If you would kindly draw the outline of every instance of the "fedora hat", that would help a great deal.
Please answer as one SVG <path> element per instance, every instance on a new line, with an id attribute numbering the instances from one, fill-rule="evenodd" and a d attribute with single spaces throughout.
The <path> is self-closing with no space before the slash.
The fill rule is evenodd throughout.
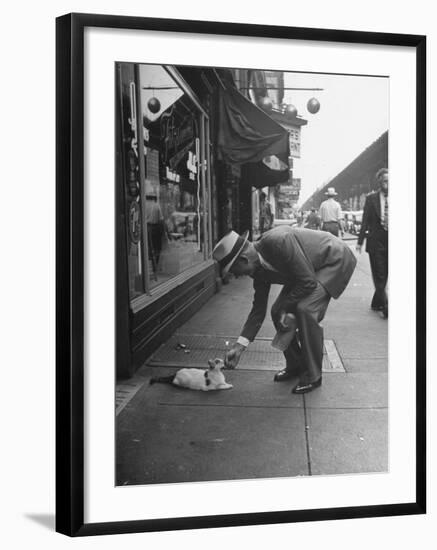
<path id="1" fill-rule="evenodd" d="M 247 241 L 249 233 L 248 229 L 241 237 L 239 234 L 231 230 L 217 243 L 213 250 L 213 259 L 217 261 L 222 271 L 222 275 L 226 275 L 233 264 L 242 251 Z"/>
<path id="2" fill-rule="evenodd" d="M 339 194 L 336 192 L 334 187 L 329 187 L 325 193 L 325 195 L 331 196 L 335 196 Z"/>

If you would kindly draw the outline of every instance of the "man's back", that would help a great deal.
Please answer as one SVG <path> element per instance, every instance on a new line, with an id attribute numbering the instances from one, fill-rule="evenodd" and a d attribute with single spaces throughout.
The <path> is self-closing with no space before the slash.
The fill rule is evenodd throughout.
<path id="1" fill-rule="evenodd" d="M 279 226 L 266 233 L 257 243 L 257 250 L 266 261 L 279 271 L 283 271 L 288 262 L 293 262 L 295 256 L 303 253 L 306 259 L 310 264 L 315 273 L 316 277 L 332 297 L 337 298 L 344 290 L 352 274 L 356 264 L 356 258 L 348 246 L 340 239 L 327 232 L 321 232 L 308 229 L 285 226 Z"/>
<path id="2" fill-rule="evenodd" d="M 319 213 L 321 219 L 323 223 L 332 222 L 338 222 L 341 218 L 342 214 L 340 204 L 332 198 L 330 198 L 322 202 Z"/>

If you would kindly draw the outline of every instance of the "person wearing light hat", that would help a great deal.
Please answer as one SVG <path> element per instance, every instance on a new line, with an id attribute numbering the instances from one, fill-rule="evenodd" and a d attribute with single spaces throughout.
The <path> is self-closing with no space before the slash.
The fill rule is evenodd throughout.
<path id="1" fill-rule="evenodd" d="M 334 187 L 329 187 L 325 193 L 327 199 L 321 203 L 319 213 L 321 219 L 323 231 L 327 231 L 338 237 L 340 231 L 343 236 L 343 216 L 340 205 L 334 198 L 334 197 L 338 195 Z"/>
<path id="2" fill-rule="evenodd" d="M 323 319 L 331 298 L 338 298 L 347 286 L 356 265 L 356 259 L 349 247 L 329 233 L 287 226 L 279 226 L 263 234 L 259 240 L 253 243 L 248 240 L 248 230 L 242 236 L 232 230 L 218 242 L 213 251 L 213 257 L 218 263 L 224 276 L 230 271 L 236 277 L 247 275 L 253 279 L 254 297 L 252 307 L 239 337 L 225 356 L 225 367 L 235 368 L 248 344 L 254 340 L 265 318 L 271 284 L 279 284 L 283 287 L 271 310 L 272 320 L 277 331 L 286 331 L 288 327 L 286 321 L 288 312 L 296 316 L 297 332 L 285 352 L 286 367 L 274 375 L 274 380 L 279 382 L 298 377 L 298 382 L 292 392 L 298 394 L 309 392 L 320 386 L 322 382 L 323 330 L 319 323 Z"/>
<path id="3" fill-rule="evenodd" d="M 162 248 L 162 241 L 164 234 L 164 219 L 158 200 L 157 193 L 153 191 L 146 192 L 145 211 L 145 218 L 147 225 L 147 229 L 149 237 L 149 256 L 153 260 L 154 272 L 156 268 L 159 262 Z"/>

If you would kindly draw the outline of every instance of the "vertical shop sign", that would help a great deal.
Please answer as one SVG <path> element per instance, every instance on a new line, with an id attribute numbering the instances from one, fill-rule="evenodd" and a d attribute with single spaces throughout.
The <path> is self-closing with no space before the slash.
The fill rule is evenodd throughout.
<path id="1" fill-rule="evenodd" d="M 158 198 L 159 194 L 159 152 L 156 150 L 147 147 L 146 162 L 146 182 L 145 191 L 146 195 L 149 194 L 155 194 Z"/>
<path id="2" fill-rule="evenodd" d="M 292 127 L 289 131 L 290 154 L 291 157 L 300 158 L 301 138 L 301 131 L 300 127 Z"/>

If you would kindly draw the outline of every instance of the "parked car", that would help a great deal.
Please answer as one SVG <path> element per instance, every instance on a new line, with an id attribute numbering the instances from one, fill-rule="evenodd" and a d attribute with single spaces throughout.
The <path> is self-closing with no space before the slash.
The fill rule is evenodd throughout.
<path id="1" fill-rule="evenodd" d="M 275 227 L 285 225 L 293 226 L 297 224 L 298 223 L 296 219 L 297 218 L 281 219 L 275 218 L 273 223 L 273 227 Z"/>
<path id="2" fill-rule="evenodd" d="M 198 217 L 196 212 L 186 212 L 174 211 L 167 221 L 167 228 L 169 237 L 173 240 L 183 239 L 185 241 L 197 241 L 197 221 Z"/>

